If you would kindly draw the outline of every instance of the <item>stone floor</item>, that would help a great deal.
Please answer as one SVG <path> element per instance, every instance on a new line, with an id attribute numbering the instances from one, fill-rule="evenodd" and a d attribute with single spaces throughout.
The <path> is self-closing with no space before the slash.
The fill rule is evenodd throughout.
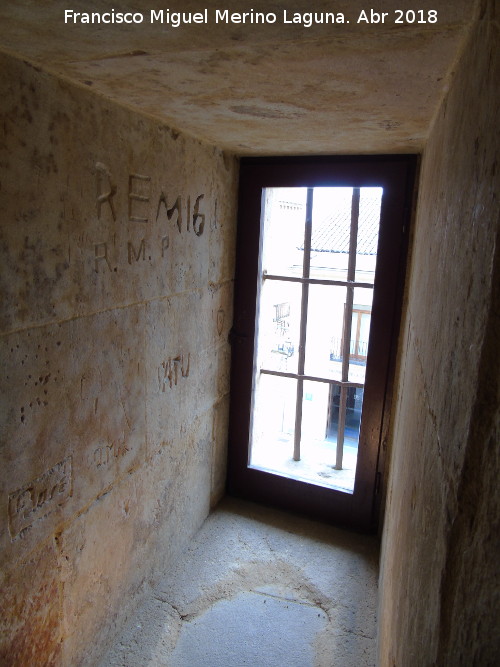
<path id="1" fill-rule="evenodd" d="M 363 667 L 377 664 L 375 651 L 378 545 L 375 538 L 349 533 L 332 527 L 232 499 L 225 499 L 205 523 L 182 558 L 146 602 L 102 661 L 99 667 L 238 667 L 246 665 L 257 667 Z"/>

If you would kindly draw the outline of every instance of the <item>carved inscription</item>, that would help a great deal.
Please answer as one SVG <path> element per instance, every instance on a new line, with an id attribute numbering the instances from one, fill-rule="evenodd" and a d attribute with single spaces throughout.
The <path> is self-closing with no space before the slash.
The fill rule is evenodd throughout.
<path id="1" fill-rule="evenodd" d="M 155 223 L 166 227 L 161 240 L 152 242 L 142 238 L 138 240 L 127 240 L 126 247 L 110 250 L 111 241 L 101 241 L 94 244 L 94 269 L 96 273 L 117 272 L 116 264 L 120 257 L 126 258 L 130 266 L 160 257 L 164 259 L 170 246 L 169 227 L 173 225 L 180 234 L 193 233 L 195 237 L 203 236 L 207 215 L 202 211 L 205 194 L 200 194 L 193 200 L 190 195 L 185 196 L 175 193 L 168 193 L 162 188 L 159 193 L 152 192 L 152 180 L 150 176 L 134 173 L 128 176 L 127 201 L 127 220 L 134 223 Z M 98 219 L 104 218 L 106 209 L 115 222 L 120 208 L 120 199 L 119 188 L 114 182 L 111 171 L 105 164 L 98 162 L 95 167 L 97 194 L 96 201 Z"/>
<path id="2" fill-rule="evenodd" d="M 9 494 L 8 516 L 9 520 L 9 530 L 12 540 L 31 527 L 34 522 L 47 516 L 64 503 L 72 494 L 72 457 L 69 456 L 26 485 Z"/>
<path id="3" fill-rule="evenodd" d="M 128 197 L 129 205 L 128 210 L 129 220 L 136 222 L 148 222 L 148 217 L 147 213 L 148 209 L 147 204 L 149 204 L 150 199 L 151 177 L 135 174 L 130 174 L 129 179 Z"/>
<path id="4" fill-rule="evenodd" d="M 97 190 L 97 215 L 100 220 L 101 218 L 102 207 L 106 204 L 108 204 L 113 220 L 116 221 L 116 214 L 114 206 L 113 199 L 117 192 L 117 186 L 113 184 L 110 171 L 103 163 L 98 162 L 95 166 L 96 168 Z"/>
<path id="5" fill-rule="evenodd" d="M 161 257 L 164 258 L 166 249 L 168 249 L 169 245 L 169 239 L 168 235 L 166 236 L 164 236 L 161 241 Z"/>
<path id="6" fill-rule="evenodd" d="M 221 307 L 217 312 L 216 320 L 217 332 L 218 336 L 221 336 L 223 330 L 225 318 L 225 312 Z"/>
<path id="7" fill-rule="evenodd" d="M 192 229 L 196 236 L 202 236 L 205 225 L 205 215 L 200 209 L 204 194 L 197 195 L 193 207 L 190 195 L 184 198 L 182 195 L 172 196 L 163 189 L 157 194 L 151 193 L 151 176 L 133 173 L 129 175 L 127 193 L 128 215 L 129 221 L 145 223 L 149 222 L 149 215 L 150 205 L 156 201 L 156 221 L 161 216 L 162 207 L 166 212 L 168 221 L 174 219 L 180 234 L 185 224 L 186 232 Z M 95 167 L 97 194 L 96 199 L 98 220 L 102 218 L 104 206 L 108 208 L 114 221 L 117 219 L 117 211 L 115 205 L 115 197 L 118 193 L 118 187 L 114 182 L 111 171 L 105 164 L 97 162 Z"/>
<path id="8" fill-rule="evenodd" d="M 161 384 L 163 393 L 165 390 L 166 384 L 168 383 L 170 388 L 177 385 L 179 377 L 186 378 L 189 376 L 190 364 L 190 353 L 186 354 L 180 354 L 175 357 L 171 357 L 161 365 L 164 371 Z"/>
<path id="9" fill-rule="evenodd" d="M 141 258 L 144 262 L 146 258 L 146 252 L 145 239 L 142 239 L 139 246 L 137 250 L 132 242 L 128 241 L 128 263 L 131 264 L 134 259 L 137 263 Z"/>
<path id="10" fill-rule="evenodd" d="M 94 245 L 95 259 L 95 271 L 99 273 L 99 261 L 103 260 L 110 272 L 112 269 L 109 260 L 108 256 L 108 252 L 107 243 L 99 243 Z"/>
<path id="11" fill-rule="evenodd" d="M 102 466 L 106 466 L 115 459 L 118 459 L 125 456 L 130 450 L 124 443 L 120 444 L 112 443 L 108 445 L 102 445 L 95 449 L 93 455 L 93 462 L 97 468 Z"/>
<path id="12" fill-rule="evenodd" d="M 187 195 L 185 206 L 181 195 L 180 194 L 170 208 L 168 205 L 169 200 L 164 192 L 162 191 L 159 198 L 157 209 L 156 220 L 159 220 L 162 209 L 162 205 L 166 213 L 166 216 L 169 222 L 175 217 L 175 221 L 179 233 L 183 233 L 184 219 L 186 220 L 186 231 L 190 232 L 192 229 L 196 236 L 202 236 L 205 224 L 205 214 L 200 212 L 200 205 L 205 195 L 202 194 L 197 197 L 191 213 L 191 197 Z M 185 219 L 183 215 L 183 209 L 185 213 Z"/>

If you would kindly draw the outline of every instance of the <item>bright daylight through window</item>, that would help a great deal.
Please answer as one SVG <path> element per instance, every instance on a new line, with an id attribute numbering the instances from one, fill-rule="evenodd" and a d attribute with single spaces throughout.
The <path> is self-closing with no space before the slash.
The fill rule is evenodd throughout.
<path id="1" fill-rule="evenodd" d="M 351 493 L 354 486 L 368 346 L 382 194 L 382 187 L 331 187 L 297 188 L 272 187 L 262 190 L 262 228 L 257 297 L 257 320 L 254 359 L 253 398 L 249 467 Z"/>

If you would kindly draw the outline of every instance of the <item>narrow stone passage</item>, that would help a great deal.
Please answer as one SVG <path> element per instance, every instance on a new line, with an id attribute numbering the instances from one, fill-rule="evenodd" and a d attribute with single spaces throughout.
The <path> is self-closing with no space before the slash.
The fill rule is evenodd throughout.
<path id="1" fill-rule="evenodd" d="M 227 498 L 207 520 L 185 553 L 146 601 L 102 660 L 99 667 L 235 667 L 246 665 L 261 667 L 366 667 L 376 665 L 375 651 L 378 543 L 375 538 L 353 534 L 329 526 Z"/>

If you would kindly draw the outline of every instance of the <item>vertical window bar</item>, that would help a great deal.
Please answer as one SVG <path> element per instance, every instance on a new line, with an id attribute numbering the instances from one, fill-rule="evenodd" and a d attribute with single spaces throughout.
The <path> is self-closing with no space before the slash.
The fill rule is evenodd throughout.
<path id="1" fill-rule="evenodd" d="M 354 291 L 353 285 L 346 288 L 346 303 L 344 313 L 343 340 L 342 359 L 342 382 L 347 382 L 349 377 L 350 346 L 351 334 Z M 350 242 L 349 247 L 349 255 L 347 277 L 347 281 L 355 281 L 355 275 L 360 197 L 360 188 L 353 188 L 351 211 Z M 346 416 L 348 387 L 341 385 L 337 440 L 335 469 L 341 470 L 343 461 L 343 452 Z"/>
<path id="2" fill-rule="evenodd" d="M 298 376 L 304 375 L 305 363 L 306 336 L 309 287 L 308 282 L 302 283 L 301 307 L 301 313 L 298 356 Z M 312 226 L 313 192 L 313 188 L 308 188 L 307 193 L 304 238 L 303 273 L 302 277 L 307 279 L 310 275 L 310 257 Z M 299 377 L 297 384 L 296 411 L 294 437 L 294 447 L 293 458 L 296 462 L 300 460 L 300 450 L 302 419 L 303 385 L 303 379 Z"/>

